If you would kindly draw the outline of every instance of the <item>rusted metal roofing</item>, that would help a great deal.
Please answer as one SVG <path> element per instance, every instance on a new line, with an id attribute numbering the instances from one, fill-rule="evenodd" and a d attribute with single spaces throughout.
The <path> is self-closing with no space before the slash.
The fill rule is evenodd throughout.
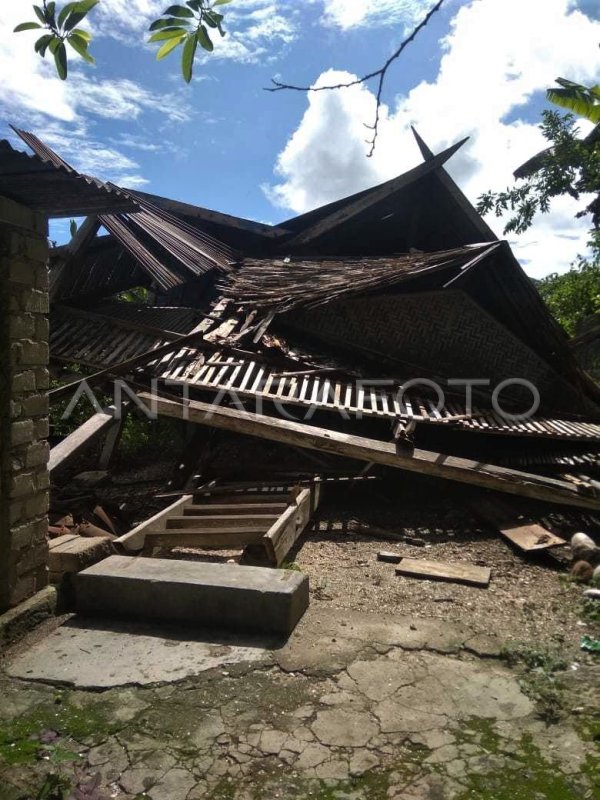
<path id="1" fill-rule="evenodd" d="M 48 216 L 57 218 L 133 209 L 135 204 L 130 197 L 125 197 L 116 189 L 75 171 L 61 160 L 51 158 L 42 144 L 34 135 L 16 130 L 18 134 L 29 144 L 35 140 L 40 146 L 40 153 L 32 156 L 14 149 L 7 140 L 0 141 L 0 194 Z"/>
<path id="2" fill-rule="evenodd" d="M 236 259 L 237 255 L 231 248 L 208 235 L 192 227 L 163 209 L 156 207 L 144 200 L 139 211 L 129 214 L 100 216 L 100 221 L 113 236 L 136 260 L 144 271 L 165 291 L 185 283 L 214 269 L 226 273 L 231 263 Z"/>
<path id="3" fill-rule="evenodd" d="M 133 257 L 109 236 L 99 237 L 89 246 L 85 256 L 85 261 L 66 265 L 59 254 L 50 253 L 50 294 L 52 301 L 62 302 L 76 300 L 83 302 L 89 298 L 107 297 L 125 290 L 140 286 L 149 288 L 151 281 Z"/>

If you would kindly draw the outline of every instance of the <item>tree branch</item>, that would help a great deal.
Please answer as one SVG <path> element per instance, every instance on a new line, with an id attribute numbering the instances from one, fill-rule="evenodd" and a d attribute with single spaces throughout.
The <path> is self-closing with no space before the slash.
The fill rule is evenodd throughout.
<path id="1" fill-rule="evenodd" d="M 305 92 L 315 92 L 335 90 L 349 88 L 366 83 L 373 79 L 378 78 L 378 83 L 376 97 L 375 119 L 373 125 L 364 125 L 373 132 L 372 138 L 366 141 L 370 146 L 370 150 L 367 156 L 372 157 L 375 150 L 378 135 L 381 115 L 382 95 L 387 72 L 392 64 L 397 60 L 404 50 L 416 37 L 419 33 L 428 23 L 433 15 L 440 10 L 445 0 L 439 0 L 415 28 L 409 36 L 402 42 L 398 48 L 380 68 L 352 81 L 324 86 L 299 86 L 280 82 L 272 79 L 273 87 L 266 87 L 266 91 L 275 92 L 285 90 L 289 90 Z"/>

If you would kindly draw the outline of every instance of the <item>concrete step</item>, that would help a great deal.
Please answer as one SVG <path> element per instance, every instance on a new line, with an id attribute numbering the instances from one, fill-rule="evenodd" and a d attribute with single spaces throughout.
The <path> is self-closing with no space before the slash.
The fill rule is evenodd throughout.
<path id="1" fill-rule="evenodd" d="M 166 522 L 167 530 L 173 528 L 202 528 L 233 529 L 238 527 L 244 529 L 262 530 L 265 533 L 281 515 L 277 514 L 275 515 L 223 515 L 211 516 L 207 515 L 197 516 L 173 516 L 168 518 Z"/>
<path id="2" fill-rule="evenodd" d="M 209 515 L 248 514 L 280 514 L 286 509 L 288 504 L 286 502 L 276 503 L 278 502 L 266 503 L 227 504 L 190 505 L 183 508 L 183 514 L 192 516 Z"/>
<path id="3" fill-rule="evenodd" d="M 76 608 L 79 613 L 186 622 L 199 626 L 229 630 L 289 634 L 307 609 L 309 600 L 307 576 L 294 571 L 232 565 L 121 556 L 112 556 L 75 576 Z"/>

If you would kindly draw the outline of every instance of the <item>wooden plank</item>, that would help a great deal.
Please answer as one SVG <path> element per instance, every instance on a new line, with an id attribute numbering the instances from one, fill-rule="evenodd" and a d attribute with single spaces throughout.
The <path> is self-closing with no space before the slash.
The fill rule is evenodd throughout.
<path id="1" fill-rule="evenodd" d="M 279 515 L 286 509 L 287 503 L 283 502 L 281 503 L 263 503 L 265 504 L 254 503 L 224 504 L 218 503 L 203 505 L 191 505 L 183 509 L 184 516 L 193 516 L 238 514 L 242 514 L 250 512 L 257 514 L 270 514 Z"/>
<path id="2" fill-rule="evenodd" d="M 235 494 L 217 493 L 206 495 L 195 495 L 197 503 L 199 501 L 206 505 L 217 504 L 221 505 L 223 504 L 237 506 L 251 506 L 257 509 L 263 504 L 270 504 L 274 502 L 280 502 L 287 506 L 289 501 L 289 497 L 287 492 L 277 492 L 242 492 Z"/>
<path id="3" fill-rule="evenodd" d="M 472 504 L 472 511 L 487 523 L 497 529 L 499 533 L 524 552 L 543 550 L 566 545 L 566 541 L 537 523 L 520 520 L 517 512 L 499 501 L 483 498 Z"/>
<path id="4" fill-rule="evenodd" d="M 145 534 L 144 552 L 148 553 L 158 547 L 165 548 L 183 547 L 205 549 L 240 549 L 247 545 L 260 543 L 264 535 L 262 532 L 253 530 L 229 531 L 218 530 L 197 532 L 186 529 L 173 529 L 155 532 L 151 530 Z"/>
<path id="5" fill-rule="evenodd" d="M 377 560 L 381 562 L 397 564 L 401 562 L 404 557 L 401 555 L 388 551 L 380 551 L 377 556 Z"/>
<path id="6" fill-rule="evenodd" d="M 464 563 L 449 564 L 441 562 L 436 562 L 406 558 L 403 558 L 396 570 L 396 574 L 411 577 L 452 582 L 481 587 L 488 587 L 492 571 L 488 568 Z"/>
<path id="7" fill-rule="evenodd" d="M 128 533 L 114 540 L 113 544 L 119 545 L 129 552 L 136 552 L 142 550 L 147 533 L 151 530 L 155 533 L 166 530 L 167 521 L 169 517 L 175 514 L 182 513 L 182 509 L 191 503 L 193 499 L 193 495 L 185 495 L 162 511 L 142 523 L 133 529 Z"/>
<path id="8" fill-rule="evenodd" d="M 296 499 L 266 534 L 264 538 L 264 543 L 270 562 L 278 566 L 284 562 L 285 558 L 303 532 L 319 502 L 320 484 L 316 484 L 312 487 L 301 491 Z"/>
<path id="9" fill-rule="evenodd" d="M 412 452 L 397 452 L 396 444 L 345 434 L 331 430 L 238 410 L 192 401 L 183 406 L 179 401 L 154 397 L 159 414 L 181 419 L 187 414 L 189 421 L 283 443 L 322 451 L 446 479 L 476 485 L 503 492 L 530 497 L 548 502 L 599 510 L 600 506 L 600 495 L 594 491 L 587 492 L 564 481 L 484 463 L 415 448 Z M 140 393 L 140 399 L 148 403 L 153 399 L 146 393 Z"/>
<path id="10" fill-rule="evenodd" d="M 115 408 L 111 407 L 102 412 L 98 412 L 89 419 L 57 445 L 51 449 L 48 465 L 49 472 L 65 464 L 75 455 L 92 442 L 105 430 L 115 424 L 114 418 Z"/>
<path id="11" fill-rule="evenodd" d="M 261 515 L 257 514 L 232 514 L 191 516 L 189 514 L 182 516 L 171 516 L 167 521 L 167 529 L 180 528 L 217 528 L 221 529 L 226 528 L 244 528 L 266 532 L 278 518 L 278 514 Z"/>

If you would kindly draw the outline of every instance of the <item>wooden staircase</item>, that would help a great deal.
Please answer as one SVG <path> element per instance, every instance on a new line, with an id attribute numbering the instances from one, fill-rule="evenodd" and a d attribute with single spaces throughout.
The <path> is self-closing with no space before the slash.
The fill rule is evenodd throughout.
<path id="1" fill-rule="evenodd" d="M 321 488 L 320 480 L 307 484 L 295 485 L 269 484 L 259 487 L 254 484 L 225 484 L 203 489 L 193 495 L 185 496 L 151 519 L 116 541 L 126 552 L 141 552 L 146 556 L 151 556 L 158 550 L 162 551 L 181 547 L 213 550 L 224 549 L 244 549 L 240 563 L 257 566 L 277 567 L 281 565 L 310 520 L 319 503 Z"/>

